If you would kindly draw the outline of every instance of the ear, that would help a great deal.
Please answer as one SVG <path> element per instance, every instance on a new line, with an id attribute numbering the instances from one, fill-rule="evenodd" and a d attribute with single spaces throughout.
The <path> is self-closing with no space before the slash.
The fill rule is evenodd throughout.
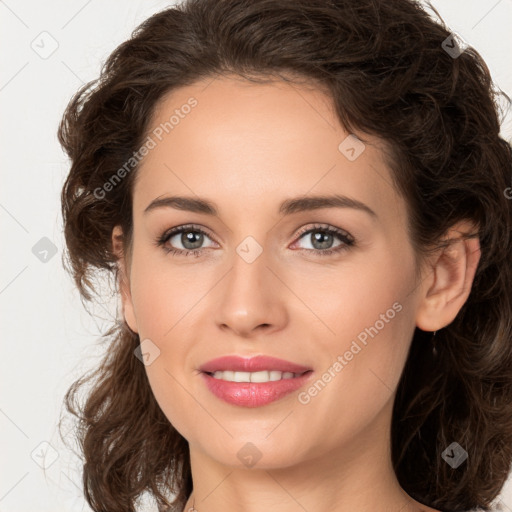
<path id="1" fill-rule="evenodd" d="M 115 226 L 112 232 L 112 245 L 113 253 L 117 256 L 119 287 L 122 301 L 123 315 L 126 322 L 132 331 L 138 334 L 138 332 L 130 288 L 129 273 L 127 270 L 127 262 L 125 257 L 123 232 L 120 226 Z"/>
<path id="2" fill-rule="evenodd" d="M 428 278 L 424 280 L 417 310 L 416 321 L 416 326 L 425 331 L 436 331 L 450 324 L 454 319 L 466 301 L 470 293 L 477 266 L 481 256 L 480 245 L 478 238 L 464 239 L 460 236 L 475 230 L 474 224 L 467 221 L 461 221 L 452 227 L 443 238 L 450 242 L 447 247 L 436 252 L 431 260 Z"/>

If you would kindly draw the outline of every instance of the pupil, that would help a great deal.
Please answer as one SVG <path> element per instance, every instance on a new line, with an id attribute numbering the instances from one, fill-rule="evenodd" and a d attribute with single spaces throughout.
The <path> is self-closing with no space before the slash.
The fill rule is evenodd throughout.
<path id="1" fill-rule="evenodd" d="M 203 238 L 203 233 L 193 232 L 190 231 L 182 233 L 182 238 L 181 242 L 185 248 L 191 250 L 199 248 L 202 244 Z M 191 243 L 192 247 L 186 245 Z M 197 239 L 194 241 L 195 237 Z"/>
<path id="2" fill-rule="evenodd" d="M 328 233 L 318 231 L 312 233 L 313 237 L 313 247 L 320 249 L 325 249 L 330 248 L 330 243 L 328 242 L 332 242 L 332 235 Z M 316 247 L 316 242 L 320 242 L 320 247 Z M 322 239 L 325 240 L 322 243 Z M 328 239 L 326 243 L 325 239 Z"/>

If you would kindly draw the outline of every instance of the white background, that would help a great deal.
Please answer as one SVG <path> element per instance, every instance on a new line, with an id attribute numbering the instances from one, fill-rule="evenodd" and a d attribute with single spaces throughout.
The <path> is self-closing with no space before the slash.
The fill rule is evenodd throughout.
<path id="1" fill-rule="evenodd" d="M 1 48 L 0 103 L 1 155 L 0 222 L 1 230 L 0 303 L 2 340 L 0 414 L 0 512 L 90 511 L 82 497 L 80 475 L 76 459 L 60 443 L 56 428 L 64 394 L 72 381 L 98 360 L 100 332 L 116 315 L 116 303 L 93 307 L 94 319 L 86 313 L 61 262 L 63 241 L 59 194 L 68 169 L 68 162 L 57 141 L 57 126 L 68 101 L 81 84 L 97 77 L 102 63 L 117 45 L 127 39 L 138 24 L 155 12 L 169 6 L 171 2 L 152 0 L 72 0 L 30 1 L 0 0 L 0 40 Z M 438 0 L 433 2 L 449 26 L 483 55 L 499 87 L 512 97 L 512 69 L 509 64 L 512 51 L 512 0 Z M 32 247 L 45 236 L 57 247 L 57 254 L 44 264 L 32 252 Z M 57 50 L 45 60 L 31 48 L 43 37 L 47 37 L 46 49 L 52 44 L 48 36 L 40 36 L 44 30 L 59 44 Z M 59 458 L 44 471 L 31 457 L 40 460 L 42 441 L 53 445 L 47 452 L 48 464 L 55 448 Z M 504 510 L 512 510 L 512 487 L 510 483 L 502 494 Z M 503 132 L 509 141 L 512 134 L 510 114 Z"/>

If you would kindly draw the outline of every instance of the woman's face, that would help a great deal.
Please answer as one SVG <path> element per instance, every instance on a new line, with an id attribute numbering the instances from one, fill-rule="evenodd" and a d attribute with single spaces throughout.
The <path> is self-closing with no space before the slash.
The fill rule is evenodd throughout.
<path id="1" fill-rule="evenodd" d="M 146 154 L 139 169 L 133 195 L 133 249 L 129 275 L 129 294 L 124 297 L 124 313 L 129 326 L 140 335 L 148 378 L 157 401 L 170 422 L 189 442 L 190 448 L 222 464 L 239 467 L 250 459 L 265 468 L 290 466 L 309 459 L 341 453 L 354 457 L 363 446 L 387 446 L 393 399 L 416 323 L 418 300 L 415 257 L 407 232 L 406 204 L 393 188 L 391 175 L 377 138 L 363 145 L 340 126 L 326 96 L 310 88 L 278 82 L 262 85 L 224 77 L 175 90 L 160 104 L 151 125 Z M 291 392 L 279 373 L 259 373 L 256 377 L 281 379 L 268 384 L 230 384 L 231 374 L 217 374 L 220 379 L 205 375 L 199 368 L 215 358 L 234 355 L 246 358 L 267 355 L 310 368 Z M 216 213 L 207 213 L 205 207 L 189 209 L 186 204 L 161 200 L 180 196 L 195 202 L 206 201 Z M 171 228 L 187 226 L 184 232 L 164 237 Z M 216 395 L 210 388 L 214 379 L 221 388 Z"/>

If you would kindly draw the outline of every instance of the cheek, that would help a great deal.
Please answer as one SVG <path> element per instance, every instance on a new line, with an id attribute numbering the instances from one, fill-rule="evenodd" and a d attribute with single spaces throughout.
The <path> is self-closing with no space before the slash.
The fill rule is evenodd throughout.
<path id="1" fill-rule="evenodd" d="M 317 333 L 314 337 L 319 358 L 323 363 L 323 372 L 338 362 L 331 372 L 337 376 L 325 387 L 329 388 L 324 397 L 326 406 L 333 402 L 363 416 L 373 414 L 391 397 L 397 385 L 406 360 L 411 338 L 415 328 L 413 294 L 415 279 L 413 254 L 403 252 L 398 260 L 393 251 L 380 253 L 380 258 L 368 258 L 331 274 L 327 280 L 319 275 L 310 275 L 303 282 L 302 294 L 307 293 L 308 305 L 322 321 L 323 326 L 315 323 Z M 320 288 L 314 287 L 314 283 L 324 283 Z"/>
<path id="2" fill-rule="evenodd" d="M 414 327 L 409 318 L 408 307 L 402 305 L 402 309 L 397 312 L 393 309 L 388 309 L 388 303 L 384 303 L 382 308 L 375 307 L 372 314 L 365 310 L 366 320 L 360 319 L 352 322 L 346 336 L 339 336 L 337 345 L 332 344 L 327 348 L 333 357 L 329 358 L 330 363 L 326 365 L 326 369 L 330 366 L 336 376 L 314 400 L 319 400 L 313 407 L 318 411 L 326 411 L 324 421 L 327 431 L 338 432 L 342 439 L 357 435 L 374 422 L 377 417 L 390 407 L 407 357 L 409 343 Z M 340 332 L 345 328 L 340 319 L 338 324 Z M 388 323 L 379 318 L 382 312 Z"/>
<path id="3" fill-rule="evenodd" d="M 134 251 L 131 278 L 132 301 L 141 338 L 153 338 L 157 340 L 164 340 L 172 336 L 175 329 L 181 329 L 183 320 L 187 323 L 189 314 L 194 316 L 194 306 L 204 293 L 205 282 L 197 278 L 197 273 L 181 268 L 169 261 L 172 256 L 166 256 L 164 251 L 152 249 Z M 193 265 L 186 267 L 191 270 Z"/>
<path id="4" fill-rule="evenodd" d="M 181 433 L 190 436 L 190 426 L 195 424 L 196 411 L 193 406 L 191 395 L 186 391 L 188 375 L 186 362 L 190 348 L 187 341 L 197 328 L 199 320 L 197 316 L 200 310 L 197 306 L 198 301 L 204 294 L 205 281 L 197 278 L 197 272 L 184 272 L 153 251 L 134 250 L 132 263 L 131 278 L 132 299 L 141 343 L 149 340 L 154 359 L 145 368 L 153 395 L 163 412 L 176 429 Z"/>
<path id="5" fill-rule="evenodd" d="M 154 396 L 162 411 L 168 420 L 181 435 L 188 439 L 193 435 L 194 428 L 191 427 L 197 423 L 196 419 L 198 412 L 192 400 L 190 392 L 186 391 L 187 384 L 186 377 L 180 373 L 177 373 L 175 369 L 168 364 L 168 356 L 163 351 L 160 357 L 156 360 L 150 366 L 146 366 L 146 371 L 151 389 Z M 173 349 L 172 357 L 179 357 Z"/>
<path id="6" fill-rule="evenodd" d="M 405 306 L 410 303 L 414 282 L 414 266 L 412 260 L 406 257 L 398 259 L 391 251 L 377 255 L 373 253 L 345 264 L 341 263 L 338 268 L 326 268 L 318 267 L 309 272 L 301 271 L 294 275 L 288 274 L 298 296 L 302 298 L 312 313 L 315 327 L 318 333 L 317 338 L 327 350 L 343 348 L 345 341 L 354 339 L 361 333 L 364 341 L 365 328 L 375 332 L 374 326 L 382 334 L 387 333 L 385 337 L 395 329 L 395 334 L 403 331 L 403 327 L 409 323 L 404 317 L 409 318 L 412 312 L 405 313 Z"/>

